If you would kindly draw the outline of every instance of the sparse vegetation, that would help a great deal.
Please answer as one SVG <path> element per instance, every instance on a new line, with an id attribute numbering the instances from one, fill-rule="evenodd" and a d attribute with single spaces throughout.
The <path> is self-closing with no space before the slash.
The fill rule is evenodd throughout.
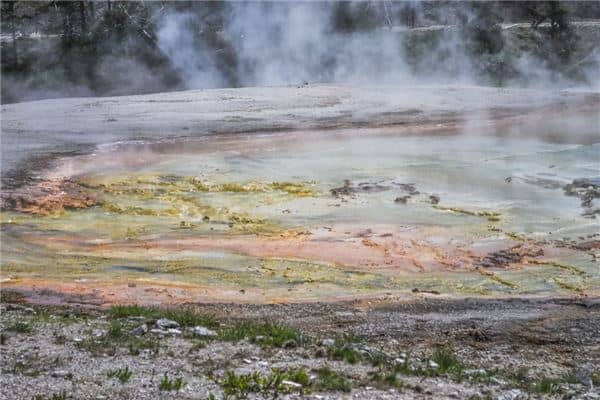
<path id="1" fill-rule="evenodd" d="M 441 373 L 448 373 L 446 372 L 459 373 L 464 369 L 464 365 L 457 357 L 454 352 L 447 348 L 440 348 L 434 352 L 432 356 L 432 360 L 438 365 L 438 371 Z"/>
<path id="2" fill-rule="evenodd" d="M 381 389 L 390 388 L 400 388 L 404 386 L 404 382 L 398 378 L 397 374 L 393 371 L 387 371 L 379 369 L 369 373 L 370 379 L 370 383 Z"/>
<path id="3" fill-rule="evenodd" d="M 42 395 L 36 395 L 33 400 L 67 400 L 70 396 L 68 395 L 66 390 L 62 390 L 64 391 L 57 392 L 52 394 L 48 396 Z"/>
<path id="4" fill-rule="evenodd" d="M 530 391 L 540 394 L 547 395 L 552 395 L 560 392 L 560 388 L 558 380 L 546 377 L 541 377 L 534 381 L 529 387 Z"/>
<path id="5" fill-rule="evenodd" d="M 179 390 L 185 386 L 186 384 L 182 377 L 178 377 L 174 379 L 171 379 L 166 372 L 165 372 L 161 381 L 159 385 L 159 389 L 163 391 L 168 391 Z"/>
<path id="6" fill-rule="evenodd" d="M 185 307 L 174 309 L 150 307 L 146 307 L 137 305 L 117 305 L 112 307 L 109 312 L 110 317 L 114 319 L 121 318 L 139 317 L 142 316 L 149 320 L 156 320 L 160 318 L 166 318 L 177 322 L 184 327 L 189 327 L 199 325 L 213 328 L 218 325 L 214 316 L 199 313 L 189 307 Z"/>
<path id="7" fill-rule="evenodd" d="M 6 327 L 6 331 L 14 332 L 19 333 L 28 334 L 33 332 L 33 324 L 28 321 L 20 320 L 14 322 L 8 326 Z"/>
<path id="8" fill-rule="evenodd" d="M 355 364 L 362 359 L 362 355 L 358 351 L 351 347 L 346 344 L 341 344 L 337 343 L 333 346 L 327 350 L 327 355 L 329 359 L 334 360 L 342 360 L 351 364 Z"/>
<path id="9" fill-rule="evenodd" d="M 295 329 L 272 322 L 258 323 L 247 321 L 237 323 L 232 326 L 222 330 L 220 336 L 223 340 L 230 341 L 239 341 L 247 338 L 251 341 L 264 346 L 285 347 L 293 347 L 302 345 L 309 342 L 309 337 Z"/>
<path id="10" fill-rule="evenodd" d="M 258 371 L 247 374 L 238 375 L 232 371 L 227 371 L 223 379 L 219 382 L 227 396 L 235 396 L 238 398 L 244 398 L 250 393 L 259 393 L 270 396 L 274 398 L 280 393 L 287 393 L 296 391 L 301 392 L 307 389 L 310 383 L 308 373 L 302 369 L 292 369 L 288 370 L 272 369 L 270 374 L 264 374 Z M 302 386 L 290 385 L 285 383 L 286 381 L 295 383 Z"/>
<path id="11" fill-rule="evenodd" d="M 328 367 L 323 367 L 314 371 L 317 373 L 318 377 L 312 386 L 317 390 L 325 390 L 346 392 L 350 392 L 352 389 L 352 385 L 350 381 L 347 377 L 340 373 L 333 370 Z"/>
<path id="12" fill-rule="evenodd" d="M 129 381 L 133 373 L 129 368 L 128 366 L 125 366 L 125 368 L 120 368 L 115 370 L 111 370 L 107 371 L 107 376 L 110 378 L 116 377 L 121 383 L 125 383 Z"/>
<path id="13" fill-rule="evenodd" d="M 112 321 L 106 334 L 99 337 L 90 337 L 76 344 L 80 348 L 88 351 L 95 356 L 100 356 L 105 354 L 110 355 L 115 355 L 120 348 L 128 348 L 131 355 L 138 355 L 141 350 L 147 349 L 156 355 L 159 351 L 160 343 L 158 338 L 151 336 L 140 337 L 129 334 L 123 326 L 121 322 L 117 321 Z"/>
<path id="14" fill-rule="evenodd" d="M 526 367 L 519 367 L 514 371 L 509 373 L 508 376 L 509 379 L 516 384 L 521 384 L 525 383 L 528 379 L 529 375 L 529 369 Z"/>
<path id="15" fill-rule="evenodd" d="M 582 382 L 575 368 L 557 378 L 543 376 L 533 377 L 525 367 L 509 373 L 474 367 L 463 362 L 450 344 L 440 347 L 429 353 L 421 347 L 416 358 L 411 356 L 411 351 L 399 353 L 387 347 L 379 350 L 374 348 L 375 343 L 367 339 L 351 335 L 342 335 L 332 343 L 322 344 L 317 347 L 328 359 L 336 361 L 334 365 L 321 364 L 324 360 L 317 361 L 319 367 L 309 370 L 294 363 L 292 367 L 274 368 L 269 371 L 239 372 L 237 361 L 243 360 L 246 367 L 253 366 L 254 353 L 241 344 L 235 346 L 237 352 L 227 361 L 210 360 L 203 364 L 205 374 L 213 379 L 222 388 L 225 398 L 243 398 L 256 396 L 268 398 L 276 398 L 287 393 L 299 393 L 306 395 L 312 392 L 349 392 L 355 387 L 362 391 L 367 386 L 380 390 L 396 390 L 398 394 L 410 391 L 421 392 L 423 384 L 414 385 L 415 377 L 422 382 L 445 380 L 468 386 L 485 385 L 492 383 L 491 377 L 509 381 L 511 386 L 539 396 L 552 396 L 562 393 L 564 384 L 580 387 Z M 96 354 L 118 355 L 120 350 L 129 348 L 131 354 L 139 354 L 142 348 L 158 348 L 161 339 L 150 332 L 141 336 L 130 335 L 131 328 L 139 325 L 139 319 L 129 320 L 130 316 L 143 316 L 150 320 L 163 315 L 161 310 L 131 307 L 127 308 L 114 308 L 108 312 L 109 319 L 96 320 L 103 330 L 89 327 L 86 332 L 91 336 L 81 341 L 75 340 L 76 346 Z M 236 341 L 246 339 L 265 346 L 260 352 L 267 361 L 272 353 L 280 353 L 290 340 L 299 345 L 310 345 L 314 340 L 295 329 L 272 322 L 258 324 L 246 321 L 222 327 L 218 340 Z M 33 352 L 2 369 L 2 373 L 31 377 L 50 376 L 76 381 L 61 357 L 47 358 Z M 178 340 L 184 340 L 191 351 L 177 352 L 166 343 L 162 357 L 195 354 L 203 347 L 216 345 L 210 341 L 203 340 L 183 335 Z M 183 375 L 166 371 L 155 383 L 160 391 L 178 391 L 186 385 Z M 102 374 L 123 384 L 131 381 L 134 374 L 129 364 L 114 368 L 107 368 Z M 286 355 L 309 356 L 312 346 L 299 349 L 287 349 Z M 364 363 L 360 368 L 353 368 L 348 365 L 335 369 L 339 361 L 349 364 Z M 489 399 L 492 392 L 473 395 L 473 399 Z M 591 374 L 592 383 L 596 385 L 600 379 L 598 370 Z M 22 315 L 17 312 L 12 322 L 19 322 Z M 64 398 L 37 396 L 41 399 Z M 48 321 L 60 322 L 60 319 L 48 318 Z M 66 338 L 63 343 L 73 342 L 71 338 Z M 186 316 L 182 321 L 194 319 Z M 64 396 L 62 391 L 55 396 Z"/>

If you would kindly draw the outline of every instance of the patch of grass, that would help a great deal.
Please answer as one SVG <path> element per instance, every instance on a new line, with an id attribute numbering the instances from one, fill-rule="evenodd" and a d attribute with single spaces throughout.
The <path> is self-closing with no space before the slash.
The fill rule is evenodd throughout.
<path id="1" fill-rule="evenodd" d="M 11 324 L 5 328 L 7 332 L 8 331 L 19 333 L 21 333 L 28 334 L 33 332 L 33 324 L 29 322 L 25 321 L 16 321 Z"/>
<path id="2" fill-rule="evenodd" d="M 464 365 L 458 358 L 450 349 L 444 348 L 440 348 L 434 352 L 431 359 L 438 364 L 438 371 L 441 373 L 445 373 L 449 372 L 458 373 L 462 372 L 464 369 Z"/>
<path id="3" fill-rule="evenodd" d="M 367 356 L 368 360 L 373 367 L 381 367 L 386 365 L 390 362 L 389 358 L 384 352 L 380 351 L 371 351 L 371 352 L 367 354 Z"/>
<path id="4" fill-rule="evenodd" d="M 219 382 L 224 392 L 227 396 L 246 397 L 250 393 L 257 393 L 263 391 L 260 382 L 263 378 L 262 374 L 260 372 L 256 372 L 249 374 L 242 374 L 238 375 L 231 371 L 227 371 L 224 378 Z"/>
<path id="5" fill-rule="evenodd" d="M 380 369 L 379 370 L 373 371 L 369 373 L 370 382 L 380 389 L 393 388 L 400 388 L 404 386 L 404 382 L 398 378 L 396 373 L 392 371 L 384 371 Z"/>
<path id="6" fill-rule="evenodd" d="M 32 377 L 36 377 L 40 375 L 40 371 L 35 362 L 31 360 L 27 360 L 25 361 L 17 361 L 9 368 L 3 369 L 1 373 L 7 373 L 23 375 Z"/>
<path id="7" fill-rule="evenodd" d="M 281 393 L 301 392 L 308 388 L 310 384 L 310 379 L 307 372 L 303 369 L 292 369 L 288 370 L 272 369 L 270 374 L 264 374 L 258 370 L 251 373 L 238 375 L 231 371 L 227 371 L 223 379 L 219 382 L 226 396 L 234 396 L 238 398 L 245 398 L 251 393 L 260 393 L 275 398 Z M 285 384 L 284 381 L 290 381 L 302 385 L 301 387 Z"/>
<path id="8" fill-rule="evenodd" d="M 468 400 L 492 400 L 493 398 L 491 394 L 489 393 L 488 393 L 484 395 L 474 394 L 469 397 Z"/>
<path id="9" fill-rule="evenodd" d="M 392 367 L 394 372 L 399 373 L 401 373 L 405 375 L 409 375 L 413 373 L 414 372 L 411 366 L 411 363 L 410 354 L 408 354 L 405 359 L 403 363 L 394 363 Z"/>
<path id="10" fill-rule="evenodd" d="M 37 395 L 32 399 L 37 400 L 66 400 L 70 397 L 67 393 L 66 390 L 62 390 L 64 391 L 53 393 L 54 394 L 48 396 L 42 395 Z"/>
<path id="11" fill-rule="evenodd" d="M 114 321 L 115 322 L 111 322 L 111 324 L 107 333 L 107 338 L 115 340 L 119 340 L 124 338 L 126 334 L 123 329 L 122 325 L 120 322 Z"/>
<path id="12" fill-rule="evenodd" d="M 551 395 L 556 394 L 560 392 L 559 382 L 555 379 L 544 377 L 539 378 L 529 385 L 529 390 L 535 393 L 547 395 Z"/>
<path id="13" fill-rule="evenodd" d="M 115 355 L 120 348 L 128 348 L 131 355 L 138 355 L 143 349 L 150 349 L 154 354 L 158 354 L 160 345 L 158 338 L 151 336 L 139 337 L 128 334 L 120 321 L 112 321 L 106 335 L 99 338 L 88 338 L 76 344 L 80 348 L 89 351 L 93 356 L 110 355 Z"/>
<path id="14" fill-rule="evenodd" d="M 571 371 L 566 373 L 561 377 L 561 381 L 565 383 L 572 384 L 576 384 L 580 383 L 580 379 L 578 378 L 575 369 Z"/>
<path id="15" fill-rule="evenodd" d="M 345 344 L 343 345 L 336 344 L 327 349 L 327 357 L 331 360 L 337 360 L 344 361 L 351 364 L 355 364 L 362 359 L 362 355 L 358 351 L 351 347 Z"/>
<path id="16" fill-rule="evenodd" d="M 109 317 L 114 319 L 121 318 L 125 318 L 142 316 L 149 319 L 156 317 L 156 313 L 159 309 L 152 307 L 148 307 L 136 305 L 115 305 L 110 308 L 108 313 Z"/>
<path id="17" fill-rule="evenodd" d="M 211 315 L 201 314 L 189 307 L 163 309 L 156 307 L 148 307 L 136 305 L 114 305 L 109 311 L 109 316 L 114 319 L 122 318 L 137 317 L 142 316 L 149 320 L 156 320 L 162 318 L 170 319 L 178 322 L 181 326 L 186 327 L 201 325 L 206 327 L 213 328 L 218 326 L 216 319 Z"/>
<path id="18" fill-rule="evenodd" d="M 182 377 L 177 377 L 177 378 L 173 380 L 174 379 L 169 378 L 168 374 L 165 372 L 162 380 L 161 381 L 159 385 L 159 389 L 163 391 L 166 391 L 179 390 L 185 386 L 186 384 Z"/>
<path id="19" fill-rule="evenodd" d="M 353 334 L 345 334 L 345 335 L 336 339 L 334 345 L 327 349 L 327 357 L 331 360 L 339 360 L 347 362 L 351 364 L 355 364 L 358 362 L 363 360 L 363 353 L 356 348 L 356 344 L 360 344 L 365 340 L 361 337 Z M 380 360 L 376 357 L 370 357 L 374 366 L 378 366 Z"/>
<path id="20" fill-rule="evenodd" d="M 275 322 L 256 323 L 248 321 L 236 323 L 236 324 L 221 331 L 220 335 L 221 339 L 228 341 L 239 341 L 247 338 L 252 342 L 265 346 L 283 347 L 288 346 L 299 346 L 307 343 L 311 340 L 302 333 L 296 329 L 274 323 Z"/>
<path id="21" fill-rule="evenodd" d="M 332 370 L 328 367 L 324 367 L 314 371 L 318 374 L 318 378 L 313 382 L 313 386 L 316 390 L 333 391 L 350 392 L 352 388 L 351 382 L 342 374 Z"/>
<path id="22" fill-rule="evenodd" d="M 129 381 L 133 373 L 129 368 L 128 366 L 125 366 L 125 368 L 120 368 L 116 370 L 111 370 L 107 371 L 107 376 L 110 378 L 116 377 L 121 383 L 125 383 Z"/>
<path id="23" fill-rule="evenodd" d="M 514 371 L 508 374 L 508 376 L 507 376 L 509 380 L 516 384 L 522 384 L 528 380 L 529 378 L 529 371 L 527 367 L 519 367 Z"/>
<path id="24" fill-rule="evenodd" d="M 100 356 L 107 355 L 112 356 L 116 354 L 119 347 L 112 342 L 102 339 L 97 340 L 92 338 L 88 338 L 76 344 L 79 349 L 87 351 L 93 356 Z"/>
<path id="25" fill-rule="evenodd" d="M 133 337 L 129 339 L 128 348 L 131 355 L 139 355 L 142 350 L 151 350 L 153 354 L 159 354 L 160 344 L 159 339 L 150 337 L 151 338 L 141 338 Z"/>

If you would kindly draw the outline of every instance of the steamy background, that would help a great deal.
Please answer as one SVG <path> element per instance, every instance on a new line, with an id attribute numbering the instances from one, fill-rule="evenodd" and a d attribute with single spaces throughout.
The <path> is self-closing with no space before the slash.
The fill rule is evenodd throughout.
<path id="1" fill-rule="evenodd" d="M 328 83 L 372 85 L 387 84 L 471 84 L 528 87 L 598 87 L 597 71 L 600 59 L 600 2 L 429 2 L 425 1 L 321 2 L 93 2 L 87 1 L 57 2 L 2 1 L 2 102 L 7 103 L 52 97 L 123 95 L 188 89 Z"/>

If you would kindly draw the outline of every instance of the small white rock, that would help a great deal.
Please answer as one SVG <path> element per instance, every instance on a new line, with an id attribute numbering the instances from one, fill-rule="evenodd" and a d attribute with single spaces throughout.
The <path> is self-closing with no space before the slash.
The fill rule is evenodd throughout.
<path id="1" fill-rule="evenodd" d="M 95 329 L 94 331 L 93 329 L 92 336 L 95 338 L 101 338 L 105 336 L 107 332 L 105 330 L 99 329 Z"/>
<path id="2" fill-rule="evenodd" d="M 164 318 L 162 318 L 156 321 L 156 327 L 160 329 L 166 330 L 171 328 L 176 329 L 180 327 L 179 323 L 175 321 Z"/>
<path id="3" fill-rule="evenodd" d="M 302 388 L 302 385 L 298 383 L 291 381 L 287 380 L 283 380 L 281 383 L 284 385 L 296 388 Z"/>
<path id="4" fill-rule="evenodd" d="M 497 378 L 497 377 L 492 376 L 490 379 L 490 382 L 497 385 L 505 385 L 507 382 L 505 380 Z"/>
<path id="5" fill-rule="evenodd" d="M 193 335 L 197 336 L 206 337 L 214 337 L 218 335 L 216 332 L 205 327 L 201 326 L 195 326 L 192 330 Z"/>
<path id="6" fill-rule="evenodd" d="M 57 370 L 52 372 L 51 376 L 57 378 L 66 378 L 71 376 L 72 375 L 69 371 L 63 370 Z"/>
<path id="7" fill-rule="evenodd" d="M 429 360 L 428 363 L 428 367 L 434 369 L 435 369 L 439 368 L 439 364 L 438 364 L 434 361 L 433 360 Z"/>
<path id="8" fill-rule="evenodd" d="M 521 390 L 517 389 L 511 389 L 500 394 L 497 398 L 497 400 L 515 400 L 519 398 L 522 394 Z"/>
<path id="9" fill-rule="evenodd" d="M 482 376 L 487 375 L 487 373 L 485 369 L 467 369 L 463 371 L 466 376 Z"/>
<path id="10" fill-rule="evenodd" d="M 330 338 L 326 338 L 321 341 L 321 345 L 325 347 L 330 347 L 334 345 L 335 344 L 335 340 Z"/>

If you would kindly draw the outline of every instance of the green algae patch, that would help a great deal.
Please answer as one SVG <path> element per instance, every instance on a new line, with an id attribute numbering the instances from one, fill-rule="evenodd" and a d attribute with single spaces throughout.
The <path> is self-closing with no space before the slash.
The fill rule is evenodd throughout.
<path id="1" fill-rule="evenodd" d="M 568 271 L 574 274 L 583 276 L 586 275 L 586 272 L 580 268 L 574 265 L 567 264 L 563 264 L 558 262 L 552 261 L 530 260 L 527 262 L 531 264 L 546 266 L 549 266 Z"/>
<path id="2" fill-rule="evenodd" d="M 504 235 L 508 237 L 513 240 L 517 241 L 524 242 L 527 240 L 525 236 L 512 232 L 504 232 Z"/>
<path id="3" fill-rule="evenodd" d="M 129 194 L 146 197 L 162 193 L 184 192 L 195 193 L 209 192 L 218 193 L 265 193 L 277 191 L 300 197 L 314 196 L 317 194 L 312 183 L 302 182 L 251 182 L 241 183 L 237 182 L 213 183 L 196 177 L 172 175 L 153 175 L 149 176 L 132 176 L 126 179 L 106 182 L 89 177 L 78 184 L 84 188 L 103 191 L 108 194 L 119 195 Z"/>
<path id="4" fill-rule="evenodd" d="M 266 193 L 279 191 L 283 193 L 300 197 L 309 197 L 317 195 L 312 187 L 308 183 L 285 182 L 272 182 L 268 183 L 258 182 L 251 182 L 244 184 L 236 183 L 210 184 L 207 185 L 209 192 L 215 192 L 220 193 L 224 192 L 239 193 Z"/>
<path id="5" fill-rule="evenodd" d="M 120 178 L 112 181 L 102 177 L 89 177 L 80 182 L 83 187 L 98 192 L 99 207 L 106 212 L 123 216 L 156 217 L 165 217 L 178 220 L 171 223 L 171 229 L 199 230 L 235 234 L 272 235 L 283 234 L 288 230 L 278 223 L 254 214 L 251 210 L 261 205 L 269 205 L 297 198 L 317 196 L 312 183 L 287 181 L 279 182 L 239 182 L 215 183 L 196 177 L 173 175 L 134 175 L 124 179 Z"/>
<path id="6" fill-rule="evenodd" d="M 104 202 L 100 205 L 104 210 L 116 214 L 123 214 L 139 216 L 169 216 L 173 217 L 179 215 L 179 210 L 175 207 L 163 210 L 159 210 L 150 208 L 145 208 L 137 206 L 132 206 L 120 207 L 114 203 Z"/>
<path id="7" fill-rule="evenodd" d="M 480 274 L 485 276 L 487 277 L 494 282 L 498 283 L 511 289 L 516 289 L 520 287 L 515 283 L 505 279 L 501 277 L 497 274 L 490 271 L 484 271 L 480 269 L 479 270 Z"/>
<path id="8" fill-rule="evenodd" d="M 479 217 L 483 217 L 487 218 L 491 222 L 497 222 L 501 220 L 502 214 L 498 212 L 488 211 L 473 211 L 464 209 L 457 207 L 446 207 L 435 204 L 431 206 L 434 208 L 443 211 L 449 211 L 460 214 Z"/>
<path id="9" fill-rule="evenodd" d="M 585 289 L 584 288 L 583 286 L 574 284 L 561 279 L 556 278 L 552 278 L 552 281 L 560 288 L 564 290 L 566 290 L 578 293 L 583 293 Z"/>
<path id="10" fill-rule="evenodd" d="M 305 183 L 283 182 L 271 182 L 270 187 L 274 190 L 278 190 L 283 192 L 301 197 L 311 197 L 316 195 L 314 189 Z"/>

